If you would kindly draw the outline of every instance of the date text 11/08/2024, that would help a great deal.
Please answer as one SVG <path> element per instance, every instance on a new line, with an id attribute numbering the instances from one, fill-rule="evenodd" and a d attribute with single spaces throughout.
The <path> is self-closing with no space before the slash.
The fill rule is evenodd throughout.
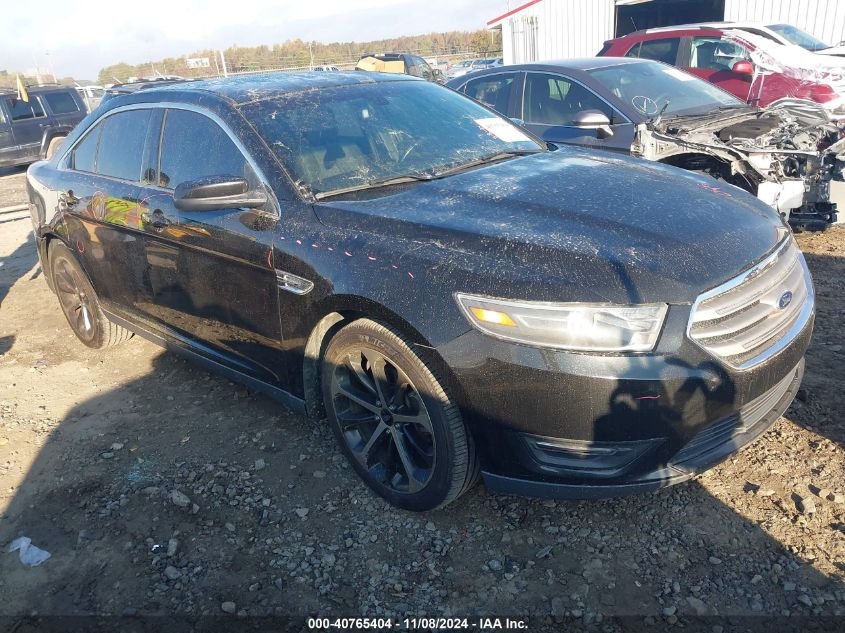
<path id="1" fill-rule="evenodd" d="M 425 617 L 397 619 L 385 618 L 321 618 L 317 617 L 307 619 L 307 629 L 314 631 L 395 630 L 405 630 L 409 631 L 420 630 L 472 630 L 481 632 L 503 630 L 528 630 L 528 624 L 525 619 L 515 618 L 482 617 L 476 618 L 429 618 Z"/>

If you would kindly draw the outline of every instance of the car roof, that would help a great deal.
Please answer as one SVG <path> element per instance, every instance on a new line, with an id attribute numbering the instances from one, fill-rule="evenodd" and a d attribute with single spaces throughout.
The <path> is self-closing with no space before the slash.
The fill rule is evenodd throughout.
<path id="1" fill-rule="evenodd" d="M 707 24 L 687 24 L 639 30 L 613 39 L 608 41 L 645 38 L 643 39 L 652 39 L 645 36 L 659 35 L 669 33 L 676 33 L 680 35 L 692 34 L 717 35 L 725 31 L 736 27 L 728 24 L 719 27 Z"/>
<path id="2" fill-rule="evenodd" d="M 628 64 L 638 64 L 651 62 L 652 60 L 636 58 L 622 57 L 592 57 L 588 58 L 580 58 L 553 60 L 516 65 L 512 65 L 497 67 L 495 70 L 499 72 L 510 70 L 530 69 L 535 70 L 549 69 L 549 70 L 565 68 L 570 70 L 585 71 Z M 469 77 L 481 76 L 475 74 Z"/>
<path id="3" fill-rule="evenodd" d="M 143 91 L 148 101 L 152 97 L 159 97 L 163 99 L 177 98 L 181 95 L 190 94 L 198 95 L 212 93 L 237 105 L 277 97 L 294 92 L 323 89 L 346 85 L 374 84 L 395 81 L 424 81 L 418 78 L 400 74 L 359 71 L 339 71 L 334 73 L 311 72 L 282 72 L 175 83 L 165 86 L 149 88 Z"/>
<path id="4" fill-rule="evenodd" d="M 74 86 L 61 85 L 57 84 L 51 84 L 49 85 L 27 85 L 26 90 L 28 94 L 41 94 L 56 91 L 76 90 Z M 6 95 L 11 94 L 17 94 L 17 88 L 0 88 L 0 94 Z"/>

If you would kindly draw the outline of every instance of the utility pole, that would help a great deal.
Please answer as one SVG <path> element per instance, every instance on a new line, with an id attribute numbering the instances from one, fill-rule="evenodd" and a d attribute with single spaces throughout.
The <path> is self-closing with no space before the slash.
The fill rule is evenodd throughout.
<path id="1" fill-rule="evenodd" d="M 223 72 L 224 77 L 228 77 L 228 72 L 225 58 L 223 50 L 222 49 L 219 51 L 220 55 Z"/>

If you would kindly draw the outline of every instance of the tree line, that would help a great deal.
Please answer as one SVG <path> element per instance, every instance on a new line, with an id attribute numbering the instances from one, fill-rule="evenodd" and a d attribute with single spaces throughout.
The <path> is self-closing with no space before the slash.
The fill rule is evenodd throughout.
<path id="1" fill-rule="evenodd" d="M 345 66 L 354 64 L 362 54 L 369 52 L 403 52 L 427 56 L 478 56 L 499 54 L 501 50 L 501 32 L 481 29 L 476 31 L 455 31 L 408 36 L 364 42 L 337 42 L 331 43 L 307 42 L 300 39 L 289 40 L 279 44 L 250 47 L 232 46 L 223 51 L 228 73 L 293 68 L 305 68 L 311 65 L 331 64 Z M 102 84 L 124 82 L 133 77 L 151 77 L 165 75 L 176 75 L 193 78 L 223 74 L 222 62 L 216 50 L 202 49 L 181 57 L 172 57 L 137 64 L 117 63 L 99 70 L 98 82 Z M 198 67 L 189 67 L 189 60 L 201 60 Z"/>

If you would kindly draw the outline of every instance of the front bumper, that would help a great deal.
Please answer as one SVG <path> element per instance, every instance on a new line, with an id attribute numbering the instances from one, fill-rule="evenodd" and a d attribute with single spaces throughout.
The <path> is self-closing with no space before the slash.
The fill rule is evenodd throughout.
<path id="1" fill-rule="evenodd" d="M 798 391 L 804 371 L 804 360 L 776 386 L 735 414 L 713 423 L 701 431 L 666 464 L 630 478 L 621 483 L 603 485 L 589 484 L 571 484 L 548 481 L 521 479 L 484 471 L 483 475 L 486 487 L 493 493 L 548 498 L 571 498 L 575 499 L 615 497 L 650 491 L 683 482 L 714 466 L 756 439 L 772 426 L 786 410 Z M 522 438 L 528 447 L 536 449 L 537 440 L 532 438 Z"/>
<path id="2" fill-rule="evenodd" d="M 651 354 L 638 356 L 593 355 L 540 349 L 494 340 L 472 330 L 438 349 L 456 378 L 461 408 L 476 443 L 486 485 L 494 492 L 551 498 L 599 498 L 647 491 L 678 483 L 717 464 L 766 431 L 789 406 L 800 384 L 804 365 L 803 358 L 812 335 L 813 318 L 781 352 L 747 370 L 734 369 L 716 360 L 684 336 L 690 307 L 671 306 L 658 348 Z"/>

